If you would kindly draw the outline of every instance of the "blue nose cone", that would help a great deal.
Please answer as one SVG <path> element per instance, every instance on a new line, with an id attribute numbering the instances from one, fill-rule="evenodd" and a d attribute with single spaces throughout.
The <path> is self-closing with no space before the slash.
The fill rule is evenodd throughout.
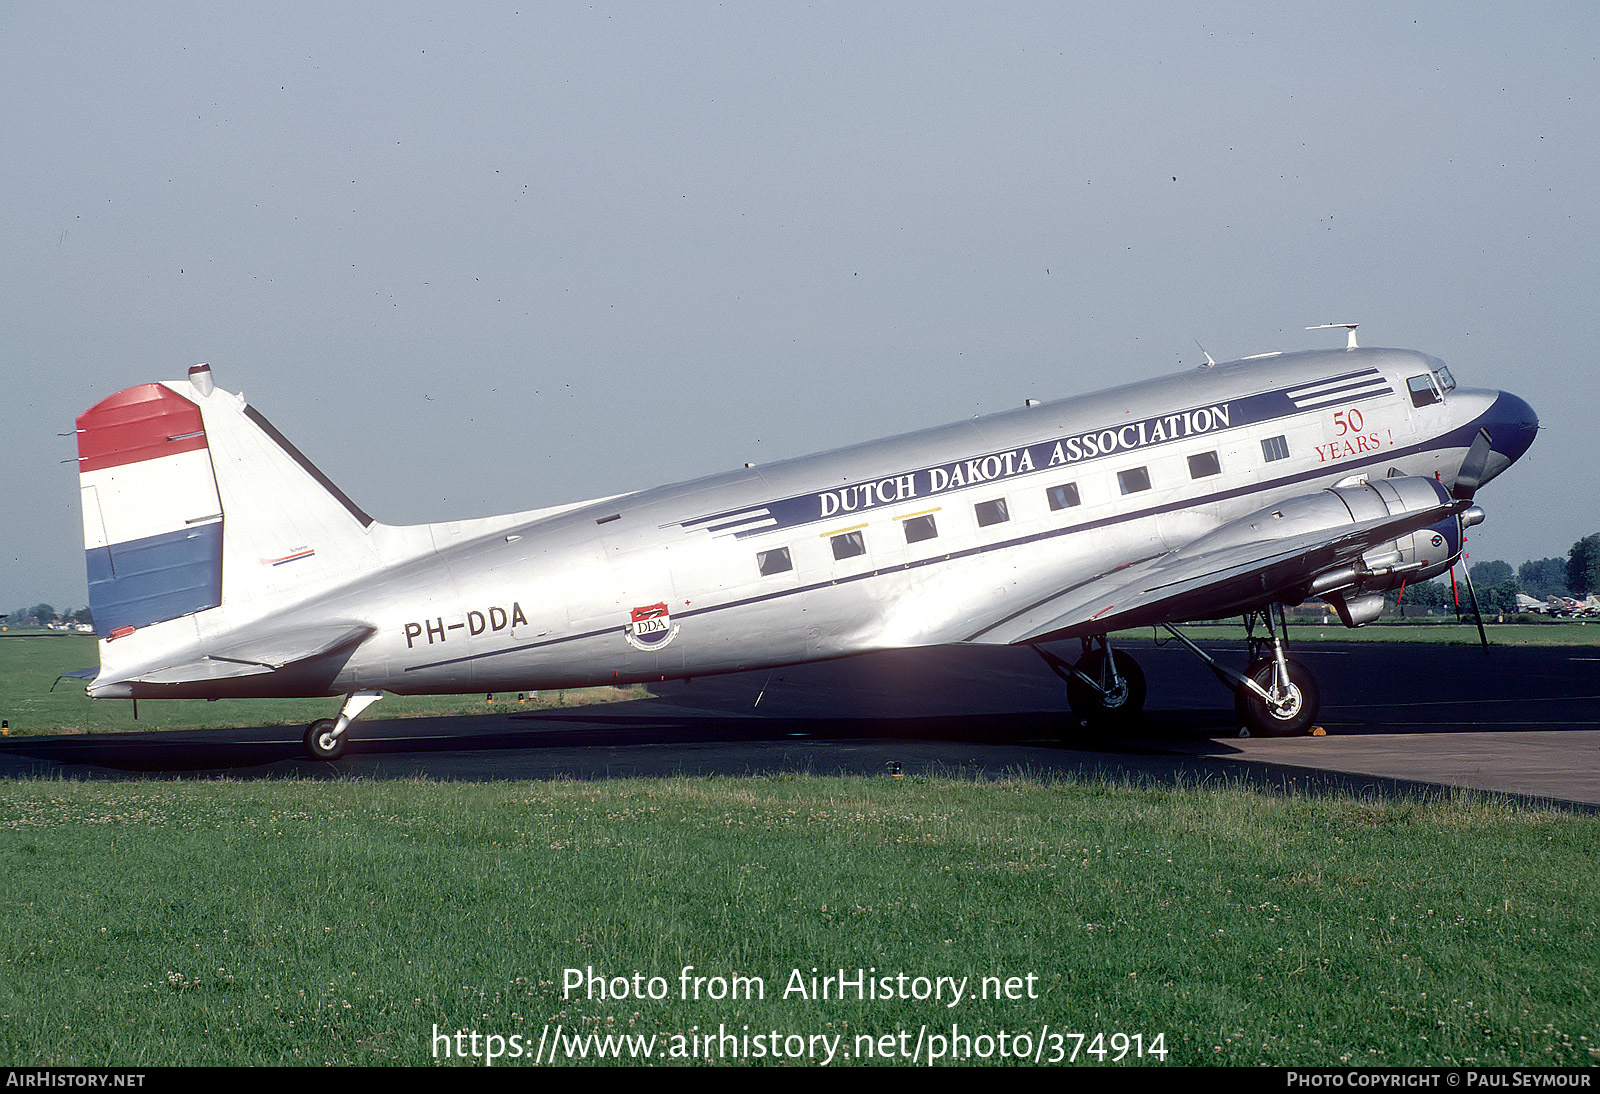
<path id="1" fill-rule="evenodd" d="M 1535 440 L 1539 426 L 1537 414 L 1526 401 L 1508 392 L 1500 392 L 1483 419 L 1483 425 L 1490 434 L 1493 451 L 1509 465 L 1523 455 Z"/>

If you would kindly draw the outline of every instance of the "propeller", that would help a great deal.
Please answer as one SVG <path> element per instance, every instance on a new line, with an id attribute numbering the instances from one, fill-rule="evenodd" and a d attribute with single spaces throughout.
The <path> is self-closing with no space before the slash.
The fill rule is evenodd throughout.
<path id="1" fill-rule="evenodd" d="M 1482 483 L 1492 449 L 1492 439 L 1486 428 L 1480 428 L 1472 442 L 1457 474 L 1451 496 L 1459 500 L 1470 500 Z"/>
<path id="2" fill-rule="evenodd" d="M 1490 653 L 1479 603 L 1466 561 L 1466 530 L 1482 522 L 1485 518 L 1484 512 L 1478 505 L 1471 505 L 1456 516 L 1459 531 L 1456 561 L 1460 562 L 1464 581 L 1467 587 L 1475 621 L 1485 655 Z M 1451 587 L 1459 621 L 1461 614 L 1460 604 L 1455 575 L 1455 562 L 1452 562 L 1450 570 Z M 1464 474 L 1467 465 L 1473 462 L 1473 452 L 1478 448 L 1478 441 L 1474 441 L 1473 449 L 1463 463 Z M 1458 479 L 1456 490 L 1460 491 L 1462 480 Z M 1486 438 L 1488 433 L 1480 431 L 1480 438 Z"/>
<path id="3" fill-rule="evenodd" d="M 1486 656 L 1489 656 L 1489 646 L 1478 601 L 1469 571 L 1465 564 L 1465 559 L 1463 555 L 1462 564 L 1463 577 L 1468 590 L 1474 616 L 1482 647 Z"/>

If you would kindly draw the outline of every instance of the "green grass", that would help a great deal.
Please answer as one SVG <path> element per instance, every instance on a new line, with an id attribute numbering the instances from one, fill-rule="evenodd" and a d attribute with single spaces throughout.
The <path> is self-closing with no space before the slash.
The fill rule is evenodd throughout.
<path id="1" fill-rule="evenodd" d="M 1600 889 L 1591 884 L 1600 820 L 1466 795 L 1411 801 L 1274 797 L 1225 786 L 1160 791 L 1101 785 L 779 777 L 473 785 L 408 782 L 0 782 L 0 1058 L 12 1065 L 432 1064 L 432 1028 L 538 1039 L 543 1028 L 673 1035 L 697 1028 L 834 1036 L 852 1053 L 857 1035 L 1050 1030 L 1163 1036 L 1167 1064 L 1595 1064 L 1600 1003 Z M 792 969 L 973 978 L 1034 976 L 1037 999 L 906 1002 L 781 999 Z M 672 991 L 665 1001 L 562 998 L 563 969 L 591 967 L 606 976 L 661 975 Z M 678 1000 L 684 965 L 703 975 L 763 977 L 765 1000 Z"/>
<path id="2" fill-rule="evenodd" d="M 99 664 L 94 637 L 50 635 L 0 639 L 0 714 L 7 722 L 10 735 L 150 731 L 180 728 L 222 728 L 273 725 L 303 725 L 338 714 L 339 698 L 186 700 L 141 701 L 136 720 L 128 700 L 92 700 L 86 694 L 84 681 L 69 679 L 55 683 L 60 674 Z M 464 696 L 401 696 L 390 694 L 362 714 L 362 720 L 496 712 L 582 705 L 649 696 L 648 689 L 637 686 L 624 688 L 590 688 L 538 693 L 519 703 L 517 693 L 496 693 L 490 703 L 482 692 Z"/>

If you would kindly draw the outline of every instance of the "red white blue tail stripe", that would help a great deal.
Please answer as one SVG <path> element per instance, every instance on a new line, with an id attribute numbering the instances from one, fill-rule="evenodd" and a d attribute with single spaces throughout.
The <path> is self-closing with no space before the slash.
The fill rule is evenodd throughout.
<path id="1" fill-rule="evenodd" d="M 158 383 L 123 390 L 99 403 L 76 419 L 91 611 L 100 635 L 111 640 L 135 629 L 216 607 L 221 603 L 223 516 L 201 411 L 195 403 Z"/>

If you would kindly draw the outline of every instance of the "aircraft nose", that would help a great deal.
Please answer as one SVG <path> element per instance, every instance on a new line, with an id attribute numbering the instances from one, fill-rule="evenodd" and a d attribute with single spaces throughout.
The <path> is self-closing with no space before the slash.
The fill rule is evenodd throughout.
<path id="1" fill-rule="evenodd" d="M 1455 478 L 1452 493 L 1456 498 L 1470 499 L 1478 488 L 1499 475 L 1531 447 L 1538 430 L 1538 416 L 1524 400 L 1507 392 L 1497 392 L 1493 401 L 1485 412 L 1472 422 L 1475 434 Z"/>
<path id="2" fill-rule="evenodd" d="M 1505 460 L 1508 465 L 1524 454 L 1534 441 L 1539 427 L 1538 415 L 1528 403 L 1516 395 L 1501 391 L 1484 417 L 1483 425 L 1489 433 L 1494 452 Z"/>

